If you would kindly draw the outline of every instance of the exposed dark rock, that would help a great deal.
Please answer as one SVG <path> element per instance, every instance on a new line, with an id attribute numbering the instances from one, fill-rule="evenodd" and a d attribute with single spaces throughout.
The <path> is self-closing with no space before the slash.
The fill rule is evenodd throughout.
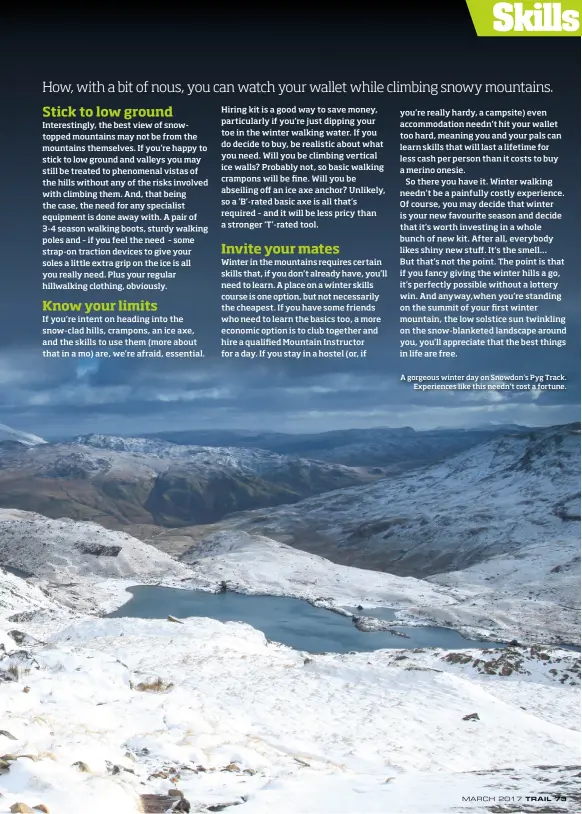
<path id="1" fill-rule="evenodd" d="M 28 646 L 41 645 L 44 643 L 39 640 L 33 637 L 28 634 L 18 630 L 8 630 L 8 635 L 12 638 L 15 643 L 21 646 Z"/>
<path id="2" fill-rule="evenodd" d="M 240 767 L 238 764 L 234 763 L 229 763 L 224 769 L 224 771 L 234 772 L 238 772 L 240 771 Z"/>
<path id="3" fill-rule="evenodd" d="M 88 773 L 90 771 L 89 767 L 85 762 L 81 761 L 76 761 L 71 765 L 79 769 L 79 771 Z"/>
<path id="4" fill-rule="evenodd" d="M 171 789 L 166 795 L 150 794 L 145 794 L 141 795 L 141 802 L 143 814 L 164 814 L 170 810 L 173 812 L 182 812 L 187 813 L 191 811 L 191 803 L 176 789 Z M 176 797 L 180 797 L 177 802 Z"/>
<path id="5" fill-rule="evenodd" d="M 138 692 L 165 692 L 174 688 L 174 684 L 170 682 L 165 681 L 159 677 L 147 681 L 138 683 L 134 688 Z"/>
<path id="6" fill-rule="evenodd" d="M 472 720 L 476 720 L 476 721 L 480 720 L 478 713 L 472 713 L 467 715 L 463 716 L 463 720 L 468 721 Z"/>
<path id="7" fill-rule="evenodd" d="M 17 623 L 22 622 L 28 622 L 32 620 L 37 615 L 38 611 L 34 610 L 30 611 L 25 611 L 14 614 L 6 618 L 8 621 Z"/>
<path id="8" fill-rule="evenodd" d="M 82 553 L 97 556 L 117 557 L 122 550 L 122 546 L 109 546 L 102 544 L 95 544 L 97 543 L 90 544 L 82 543 L 77 545 L 77 549 Z"/>
<path id="9" fill-rule="evenodd" d="M 119 775 L 123 772 L 132 773 L 130 774 L 135 774 L 134 770 L 117 764 L 113 764 L 106 760 L 106 766 L 108 770 L 114 775 Z"/>
<path id="10" fill-rule="evenodd" d="M 581 521 L 580 506 L 580 492 L 579 492 L 555 504 L 553 508 L 553 513 L 558 517 L 564 521 Z"/>
<path id="11" fill-rule="evenodd" d="M 456 652 L 452 652 L 443 657 L 443 660 L 455 664 L 465 664 L 469 663 L 472 659 L 472 657 L 465 654 L 460 653 Z M 473 666 L 477 666 L 478 660 L 475 660 Z"/>
<path id="12" fill-rule="evenodd" d="M 173 803 L 175 799 L 166 795 L 148 794 L 143 794 L 141 797 L 141 803 L 143 814 L 165 814 Z"/>
<path id="13" fill-rule="evenodd" d="M 0 736 L 3 736 L 11 740 L 15 741 L 18 739 L 14 736 L 9 732 L 5 730 L 0 730 Z"/>

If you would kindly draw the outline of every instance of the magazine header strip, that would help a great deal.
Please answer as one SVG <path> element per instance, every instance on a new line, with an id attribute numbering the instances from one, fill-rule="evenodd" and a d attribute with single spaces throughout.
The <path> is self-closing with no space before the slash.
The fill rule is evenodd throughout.
<path id="1" fill-rule="evenodd" d="M 571 0 L 565 3 L 557 2 L 495 2 L 495 0 L 467 0 L 467 5 L 478 37 L 558 37 L 581 37 L 580 17 L 581 1 Z"/>

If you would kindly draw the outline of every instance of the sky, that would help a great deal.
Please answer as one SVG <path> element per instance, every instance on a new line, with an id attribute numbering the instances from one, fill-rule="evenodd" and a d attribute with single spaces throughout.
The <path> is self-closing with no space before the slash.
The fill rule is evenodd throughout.
<path id="1" fill-rule="evenodd" d="M 0 422 L 49 438 L 92 432 L 138 434 L 180 429 L 215 428 L 312 432 L 353 427 L 410 426 L 419 429 L 478 426 L 489 422 L 549 425 L 579 419 L 580 236 L 580 131 L 579 40 L 548 39 L 477 39 L 463 2 L 423 17 L 419 5 L 409 17 L 359 15 L 351 18 L 280 16 L 262 20 L 164 16 L 147 20 L 49 19 L 41 25 L 17 18 L 3 28 L 2 58 L 13 83 L 3 88 L 3 108 L 10 122 L 0 157 L 3 188 L 0 196 L 4 289 L 0 307 Z M 567 317 L 570 343 L 567 349 L 464 350 L 455 361 L 401 360 L 398 351 L 398 111 L 415 105 L 462 108 L 478 104 L 473 97 L 400 97 L 286 98 L 285 103 L 380 105 L 378 128 L 383 136 L 386 196 L 375 221 L 321 227 L 314 241 L 342 245 L 342 257 L 381 259 L 390 276 L 380 289 L 381 334 L 370 342 L 367 359 L 263 363 L 220 359 L 219 255 L 218 190 L 219 117 L 221 104 L 241 104 L 241 97 L 161 98 L 163 105 L 171 104 L 209 146 L 207 169 L 212 186 L 189 196 L 189 209 L 211 228 L 195 245 L 192 268 L 165 295 L 164 306 L 194 328 L 206 355 L 203 360 L 105 360 L 101 365 L 42 359 L 40 341 L 41 266 L 40 227 L 40 108 L 45 104 L 82 103 L 87 97 L 42 94 L 42 82 L 141 81 L 163 82 L 242 81 L 427 81 L 550 82 L 554 93 L 527 97 L 505 94 L 487 97 L 488 108 L 542 107 L 561 124 L 560 161 L 552 176 L 565 195 L 562 221 L 553 228 L 555 254 L 567 259 L 560 287 L 564 300 L 553 311 Z M 569 389 L 556 393 L 420 393 L 401 380 L 402 374 L 565 374 Z M 304 241 L 306 237 L 285 232 L 285 242 Z M 145 103 L 143 97 L 122 99 L 124 104 Z M 149 96 L 147 106 L 159 106 L 160 97 Z M 111 97 L 91 100 L 111 104 Z"/>

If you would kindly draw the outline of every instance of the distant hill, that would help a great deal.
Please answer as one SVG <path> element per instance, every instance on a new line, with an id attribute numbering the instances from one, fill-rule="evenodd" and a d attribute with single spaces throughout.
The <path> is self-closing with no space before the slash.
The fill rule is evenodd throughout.
<path id="1" fill-rule="evenodd" d="M 246 431 L 200 430 L 163 432 L 146 436 L 178 444 L 202 444 L 208 446 L 226 446 L 242 448 L 259 448 L 280 454 L 301 456 L 353 466 L 377 466 L 390 467 L 395 471 L 403 471 L 421 465 L 434 462 L 455 454 L 498 435 L 505 434 L 509 429 L 502 426 L 489 426 L 478 429 L 443 429 L 416 431 L 410 427 L 392 428 L 350 429 L 308 434 L 260 433 Z M 511 431 L 528 432 L 528 428 L 511 427 Z"/>
<path id="2" fill-rule="evenodd" d="M 332 463 L 280 455 L 262 450 L 189 446 L 180 446 L 157 440 L 92 435 L 76 438 L 73 443 L 59 444 L 39 443 L 35 445 L 12 441 L 0 442 L 0 507 L 38 512 L 52 518 L 67 517 L 79 520 L 89 520 L 116 527 L 129 523 L 149 523 L 170 526 L 217 522 L 227 514 L 247 509 L 271 507 L 335 489 L 369 482 L 383 475 L 383 471 L 373 472 Z"/>

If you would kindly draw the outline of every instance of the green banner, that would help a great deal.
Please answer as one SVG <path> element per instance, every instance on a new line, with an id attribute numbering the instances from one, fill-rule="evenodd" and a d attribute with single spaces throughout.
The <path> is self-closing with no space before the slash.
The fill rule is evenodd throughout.
<path id="1" fill-rule="evenodd" d="M 582 0 L 568 0 L 564 3 L 560 2 L 504 2 L 496 2 L 496 0 L 466 0 L 475 29 L 478 36 L 497 36 L 501 37 L 532 36 L 558 36 L 581 37 L 580 23 Z"/>

